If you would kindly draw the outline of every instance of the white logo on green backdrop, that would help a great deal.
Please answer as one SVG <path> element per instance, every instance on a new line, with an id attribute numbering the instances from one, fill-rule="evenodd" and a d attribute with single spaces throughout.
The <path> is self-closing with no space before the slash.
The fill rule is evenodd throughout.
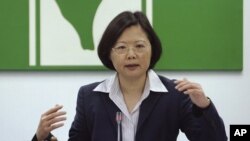
<path id="1" fill-rule="evenodd" d="M 60 0 L 40 0 L 40 52 L 37 52 L 37 46 L 34 40 L 30 45 L 30 65 L 34 66 L 38 65 L 36 63 L 37 53 L 40 53 L 40 65 L 43 66 L 94 66 L 102 65 L 97 55 L 97 46 L 101 36 L 109 22 L 113 19 L 116 15 L 125 10 L 140 11 L 142 10 L 142 0 L 90 0 L 92 1 L 84 0 L 80 1 Z M 31 22 L 33 29 L 35 26 L 36 17 L 30 17 L 30 19 L 33 19 L 33 23 Z M 36 7 L 35 0 L 34 1 L 30 8 L 31 9 L 35 10 Z M 30 36 L 31 39 L 35 40 L 34 36 Z M 148 0 L 148 5 L 152 3 Z M 31 30 L 35 32 L 39 30 Z M 35 35 L 37 33 L 32 33 Z"/>

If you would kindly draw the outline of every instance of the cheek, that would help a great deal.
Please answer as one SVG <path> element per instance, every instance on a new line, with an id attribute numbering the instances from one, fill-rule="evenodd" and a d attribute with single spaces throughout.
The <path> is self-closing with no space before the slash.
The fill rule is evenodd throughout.
<path id="1" fill-rule="evenodd" d="M 113 55 L 111 55 L 110 58 L 112 62 L 112 63 L 116 70 L 117 70 L 121 63 L 121 59 L 117 56 Z"/>
<path id="2" fill-rule="evenodd" d="M 145 64 L 149 65 L 151 60 L 151 53 L 146 53 L 148 54 L 143 55 L 142 59 L 144 60 L 142 60 Z"/>

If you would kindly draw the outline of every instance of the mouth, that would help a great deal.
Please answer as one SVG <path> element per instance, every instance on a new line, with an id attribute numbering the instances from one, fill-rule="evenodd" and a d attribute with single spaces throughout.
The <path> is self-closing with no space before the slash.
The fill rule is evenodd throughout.
<path id="1" fill-rule="evenodd" d="M 138 66 L 139 68 L 139 64 L 129 64 L 124 66 L 130 70 L 135 70 Z"/>

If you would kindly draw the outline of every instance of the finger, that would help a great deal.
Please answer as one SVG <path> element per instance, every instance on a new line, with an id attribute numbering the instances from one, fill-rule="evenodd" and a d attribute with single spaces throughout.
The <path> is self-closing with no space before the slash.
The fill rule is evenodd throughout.
<path id="1" fill-rule="evenodd" d="M 55 118 L 49 121 L 48 124 L 51 125 L 59 122 L 67 120 L 66 119 L 66 117 L 57 117 L 59 118 Z"/>
<path id="2" fill-rule="evenodd" d="M 188 81 L 188 79 L 184 78 L 180 80 L 175 80 L 174 83 L 180 83 L 184 81 Z"/>
<path id="3" fill-rule="evenodd" d="M 190 89 L 200 89 L 200 87 L 195 83 L 191 83 L 189 82 L 177 88 L 179 91 L 182 91 Z"/>
<path id="4" fill-rule="evenodd" d="M 51 132 L 53 130 L 61 127 L 64 126 L 64 123 L 56 123 L 58 124 L 54 124 L 49 127 L 49 131 Z"/>
<path id="5" fill-rule="evenodd" d="M 184 85 L 187 85 L 185 84 L 190 83 L 188 80 L 184 78 L 185 79 L 176 81 L 176 85 L 177 84 L 175 88 L 178 89 Z"/>
<path id="6" fill-rule="evenodd" d="M 56 112 L 58 113 L 54 113 L 48 116 L 43 118 L 41 123 L 43 123 L 41 124 L 45 127 L 48 127 L 52 125 L 50 124 L 53 124 L 57 122 L 59 122 L 67 119 L 66 118 L 64 115 L 67 113 L 65 112 Z M 54 116 L 51 116 L 52 115 Z"/>
<path id="7" fill-rule="evenodd" d="M 55 129 L 60 127 L 64 125 L 62 122 L 66 120 L 66 117 L 58 117 L 60 118 L 56 118 L 49 121 L 44 124 L 43 125 L 44 130 L 49 133 L 50 132 Z"/>
<path id="8" fill-rule="evenodd" d="M 59 111 L 61 112 L 56 112 L 49 115 L 42 115 L 40 123 L 46 126 L 47 126 L 49 121 L 54 118 L 62 116 L 63 116 L 67 113 L 64 111 Z"/>
<path id="9" fill-rule="evenodd" d="M 50 109 L 43 114 L 44 115 L 48 115 L 57 111 L 63 108 L 63 106 L 61 105 L 56 105 L 56 106 Z"/>
<path id="10" fill-rule="evenodd" d="M 197 95 L 203 93 L 203 91 L 199 89 L 189 89 L 183 92 L 184 94 L 193 95 Z"/>
<path id="11" fill-rule="evenodd" d="M 45 116 L 46 120 L 48 120 L 61 116 L 65 115 L 67 113 L 64 111 L 58 111 L 60 112 L 51 113 L 51 114 L 46 116 L 46 118 Z"/>

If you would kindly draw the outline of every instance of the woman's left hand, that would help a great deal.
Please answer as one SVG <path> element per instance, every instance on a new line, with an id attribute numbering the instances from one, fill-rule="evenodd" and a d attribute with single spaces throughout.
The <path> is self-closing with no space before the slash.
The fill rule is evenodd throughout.
<path id="1" fill-rule="evenodd" d="M 204 93 L 204 92 L 200 84 L 188 81 L 188 80 L 184 78 L 183 80 L 177 80 L 174 82 L 176 85 L 177 86 L 175 88 L 179 91 L 183 92 L 185 94 L 189 95 L 190 98 L 193 103 L 194 104 L 199 107 L 201 108 L 205 108 L 209 106 L 210 104 L 210 100 L 208 99 Z"/>

